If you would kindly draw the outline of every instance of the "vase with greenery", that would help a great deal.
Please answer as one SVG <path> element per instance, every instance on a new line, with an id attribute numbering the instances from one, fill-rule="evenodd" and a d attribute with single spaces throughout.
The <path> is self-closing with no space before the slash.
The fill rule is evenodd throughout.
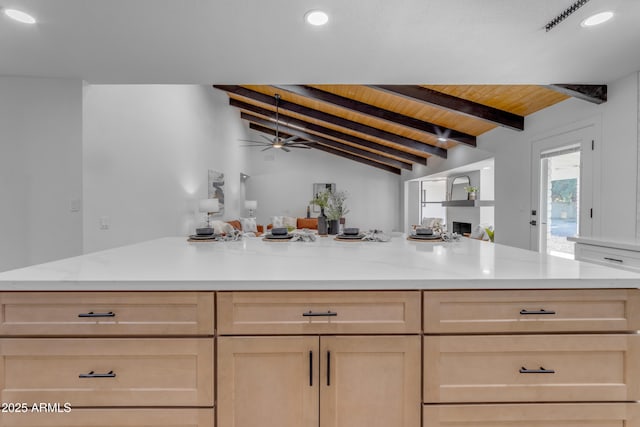
<path id="1" fill-rule="evenodd" d="M 329 234 L 338 234 L 339 230 L 339 220 L 345 216 L 349 211 L 345 203 L 347 196 L 346 192 L 342 191 L 338 191 L 334 192 L 330 192 L 329 195 L 327 207 L 327 218 L 329 222 Z"/>
<path id="2" fill-rule="evenodd" d="M 317 193 L 313 200 L 310 201 L 310 204 L 320 207 L 321 212 L 318 218 L 318 235 L 327 235 L 328 229 L 327 218 L 325 214 L 325 208 L 327 208 L 329 203 L 329 199 L 331 192 L 328 190 L 327 190 Z"/>
<path id="3" fill-rule="evenodd" d="M 468 187 L 464 187 L 464 188 L 467 193 L 468 200 L 476 200 L 478 189 L 478 187 L 474 186 L 466 186 Z"/>

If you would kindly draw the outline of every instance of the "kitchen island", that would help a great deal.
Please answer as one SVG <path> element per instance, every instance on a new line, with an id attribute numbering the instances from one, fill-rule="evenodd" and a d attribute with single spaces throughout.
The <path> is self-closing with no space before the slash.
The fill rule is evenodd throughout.
<path id="1" fill-rule="evenodd" d="M 0 413 L 0 426 L 167 427 L 354 427 L 437 427 L 575 425 L 640 427 L 640 367 L 640 274 L 548 256 L 515 248 L 469 239 L 453 242 L 415 242 L 398 235 L 389 242 L 343 242 L 322 236 L 314 242 L 269 242 L 253 237 L 234 242 L 188 242 L 183 238 L 166 238 L 0 273 L 0 394 L 3 401 L 22 405 Z M 19 411 L 43 403 L 70 411 Z"/>

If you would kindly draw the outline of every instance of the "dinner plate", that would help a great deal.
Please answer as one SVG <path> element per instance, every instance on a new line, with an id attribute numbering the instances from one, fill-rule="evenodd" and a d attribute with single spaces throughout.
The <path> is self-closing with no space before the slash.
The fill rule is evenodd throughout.
<path id="1" fill-rule="evenodd" d="M 441 239 L 441 235 L 421 235 L 413 234 L 410 236 L 412 239 L 425 240 L 439 240 Z"/>
<path id="2" fill-rule="evenodd" d="M 337 235 L 336 238 L 341 239 L 349 240 L 353 240 L 362 239 L 364 236 L 364 234 L 352 235 L 348 235 L 340 234 L 342 235 Z"/>
<path id="3" fill-rule="evenodd" d="M 267 234 L 269 235 L 265 235 L 264 238 L 270 240 L 277 240 L 290 239 L 294 236 L 291 234 L 281 235 L 277 235 Z"/>
<path id="4" fill-rule="evenodd" d="M 212 240 L 216 238 L 216 235 L 190 235 L 189 238 L 193 240 Z"/>

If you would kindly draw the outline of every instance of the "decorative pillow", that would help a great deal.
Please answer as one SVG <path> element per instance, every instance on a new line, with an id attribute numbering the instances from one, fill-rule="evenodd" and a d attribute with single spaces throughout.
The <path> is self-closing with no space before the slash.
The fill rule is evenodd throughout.
<path id="1" fill-rule="evenodd" d="M 284 216 L 283 219 L 283 226 L 286 227 L 292 227 L 295 229 L 297 226 L 297 218 L 293 217 Z"/>
<path id="2" fill-rule="evenodd" d="M 469 237 L 471 238 L 483 240 L 485 235 L 485 231 L 484 229 L 481 225 L 477 225 L 472 231 Z"/>
<path id="3" fill-rule="evenodd" d="M 256 218 L 240 218 L 240 221 L 242 225 L 242 231 L 246 233 L 254 233 L 258 231 L 257 229 Z"/>
<path id="4" fill-rule="evenodd" d="M 303 228 L 312 229 L 317 229 L 318 227 L 318 222 L 317 218 L 298 218 L 297 221 L 296 227 L 299 229 L 305 229 Z"/>
<path id="5" fill-rule="evenodd" d="M 238 230 L 242 230 L 242 225 L 240 221 L 236 220 L 231 220 L 233 221 L 227 221 L 227 223 L 231 225 L 234 228 Z"/>
<path id="6" fill-rule="evenodd" d="M 271 223 L 274 228 L 279 228 L 284 227 L 284 217 L 282 216 L 273 216 L 271 219 Z"/>
<path id="7" fill-rule="evenodd" d="M 215 220 L 211 222 L 211 226 L 214 230 L 215 235 L 216 234 L 223 234 L 230 233 L 233 231 L 234 227 L 230 224 L 226 222 Z"/>

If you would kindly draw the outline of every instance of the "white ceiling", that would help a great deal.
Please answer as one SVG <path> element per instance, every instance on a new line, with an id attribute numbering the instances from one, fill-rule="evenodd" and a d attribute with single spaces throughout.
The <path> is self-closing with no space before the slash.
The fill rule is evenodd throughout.
<path id="1" fill-rule="evenodd" d="M 606 83 L 640 69 L 640 0 L 592 0 L 549 33 L 544 32 L 544 25 L 575 0 L 0 0 L 0 7 L 24 9 L 40 20 L 36 26 L 27 26 L 0 16 L 0 75 L 13 75 L 81 78 L 93 83 L 353 83 L 430 83 L 434 84 L 535 83 Z M 587 29 L 580 28 L 580 21 L 596 11 L 615 9 L 615 19 L 599 27 Z M 321 28 L 313 28 L 303 23 L 304 12 L 319 7 L 330 14 L 330 24 Z"/>

